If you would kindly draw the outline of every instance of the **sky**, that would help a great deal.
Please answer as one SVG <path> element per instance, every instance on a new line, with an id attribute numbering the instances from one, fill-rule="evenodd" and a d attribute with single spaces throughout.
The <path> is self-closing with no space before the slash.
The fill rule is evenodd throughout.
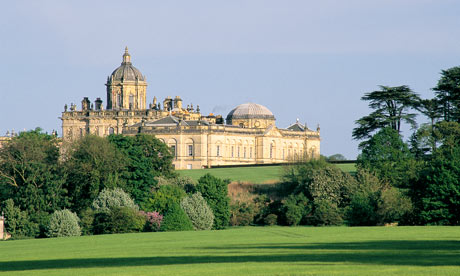
<path id="1" fill-rule="evenodd" d="M 407 85 L 424 98 L 433 98 L 432 89 L 439 79 L 441 71 L 460 64 L 460 0 L 324 0 L 320 1 L 298 0 L 259 0 L 129 1 L 3 0 L 0 21 L 0 136 L 11 130 L 20 131 L 40 127 L 50 133 L 53 129 L 61 133 L 60 116 L 65 104 L 76 103 L 79 107 L 83 97 L 89 97 L 92 102 L 99 96 L 106 102 L 105 82 L 112 71 L 120 65 L 125 45 L 129 48 L 133 63 L 146 77 L 148 103 L 155 96 L 161 100 L 167 96 L 180 96 L 185 104 L 199 105 L 202 112 L 226 115 L 233 108 L 242 103 L 253 102 L 266 106 L 274 113 L 278 127 L 285 128 L 298 119 L 312 129 L 321 128 L 321 153 L 327 156 L 339 153 L 352 160 L 359 154 L 358 143 L 350 137 L 356 120 L 372 111 L 360 99 L 364 94 L 378 89 L 378 85 L 398 86 Z M 407 125 L 403 134 L 407 137 L 412 133 Z M 419 115 L 419 123 L 425 119 Z"/>

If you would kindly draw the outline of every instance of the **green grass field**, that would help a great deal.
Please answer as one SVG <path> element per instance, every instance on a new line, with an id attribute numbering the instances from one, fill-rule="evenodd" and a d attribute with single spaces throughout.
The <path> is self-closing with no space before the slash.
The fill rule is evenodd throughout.
<path id="1" fill-rule="evenodd" d="M 275 182 L 279 181 L 283 171 L 283 166 L 263 166 L 259 167 L 239 167 L 202 169 L 190 170 L 178 170 L 179 174 L 184 176 L 188 176 L 195 180 L 197 180 L 202 176 L 207 173 L 209 173 L 217 177 L 225 179 L 229 179 L 233 181 L 238 181 L 249 182 L 253 183 L 258 184 L 269 182 Z M 336 164 L 339 168 L 346 172 L 353 173 L 357 170 L 356 169 L 355 164 L 352 163 L 348 164 Z"/>
<path id="2" fill-rule="evenodd" d="M 460 227 L 293 227 L 243 227 L 219 231 L 146 233 L 26 240 L 0 242 L 0 275 L 201 275 L 376 275 L 460 275 Z"/>

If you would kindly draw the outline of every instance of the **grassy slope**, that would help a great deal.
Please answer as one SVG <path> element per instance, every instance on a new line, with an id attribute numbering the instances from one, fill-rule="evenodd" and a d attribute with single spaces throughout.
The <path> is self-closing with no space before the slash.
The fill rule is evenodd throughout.
<path id="1" fill-rule="evenodd" d="M 152 233 L 94 236 L 70 238 L 42 239 L 0 242 L 0 275 L 201 275 L 342 275 L 368 275 L 377 274 L 406 275 L 458 275 L 460 271 L 460 227 L 325 227 L 321 228 L 307 227 L 246 227 L 219 231 Z"/>
<path id="2" fill-rule="evenodd" d="M 190 170 L 180 170 L 178 171 L 181 175 L 188 176 L 196 180 L 197 180 L 206 173 L 210 173 L 220 178 L 229 179 L 233 181 L 241 181 L 254 183 L 258 184 L 268 182 L 274 182 L 278 181 L 283 171 L 283 166 L 268 166 L 264 167 L 247 167 L 225 168 L 202 169 Z M 355 172 L 356 170 L 355 164 L 336 164 L 339 168 L 346 172 Z"/>

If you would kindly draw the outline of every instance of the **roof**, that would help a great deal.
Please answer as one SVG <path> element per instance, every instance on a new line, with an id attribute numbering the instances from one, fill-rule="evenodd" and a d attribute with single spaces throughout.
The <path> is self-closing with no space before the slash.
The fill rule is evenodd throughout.
<path id="1" fill-rule="evenodd" d="M 145 122 L 144 125 L 147 126 L 155 126 L 153 127 L 160 126 L 179 126 L 177 125 L 186 126 L 210 125 L 208 124 L 211 124 L 207 121 L 189 120 L 182 120 L 177 117 L 170 115 L 169 116 L 153 121 Z M 133 125 L 135 126 L 139 126 L 142 124 L 140 123 Z"/>
<path id="2" fill-rule="evenodd" d="M 295 131 L 304 131 L 309 129 L 304 125 L 300 124 L 299 121 L 296 121 L 296 123 L 292 124 L 288 127 L 287 128 L 288 130 Z"/>
<path id="3" fill-rule="evenodd" d="M 145 81 L 145 78 L 138 69 L 133 66 L 131 62 L 131 57 L 128 51 L 127 47 L 126 46 L 125 52 L 123 56 L 123 61 L 120 66 L 113 71 L 111 75 L 111 80 L 114 81 L 134 81 L 138 80 L 141 81 Z"/>
<path id="4" fill-rule="evenodd" d="M 274 120 L 275 118 L 272 112 L 266 107 L 262 105 L 253 103 L 245 103 L 240 105 L 239 105 L 232 110 L 231 110 L 227 116 L 226 120 L 239 119 L 250 119 L 254 118 L 265 119 L 272 119 Z"/>

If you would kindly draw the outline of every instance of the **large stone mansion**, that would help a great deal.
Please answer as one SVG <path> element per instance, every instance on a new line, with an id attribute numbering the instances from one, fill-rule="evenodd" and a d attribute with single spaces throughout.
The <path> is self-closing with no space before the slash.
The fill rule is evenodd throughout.
<path id="1" fill-rule="evenodd" d="M 180 97 L 166 97 L 161 104 L 154 96 L 152 103 L 147 105 L 146 98 L 147 83 L 145 77 L 131 64 L 131 57 L 126 47 L 121 65 L 107 78 L 107 101 L 105 109 L 101 99 L 97 98 L 92 104 L 86 96 L 81 103 L 81 109 L 77 110 L 76 105 L 65 106 L 61 117 L 62 123 L 62 134 L 64 141 L 71 141 L 89 134 L 104 136 L 112 134 L 135 135 L 139 133 L 144 133 L 153 135 L 168 145 L 175 157 L 173 163 L 176 169 L 192 169 L 225 165 L 281 163 L 289 162 L 301 156 L 318 157 L 320 153 L 320 134 L 319 127 L 314 131 L 297 122 L 285 129 L 278 128 L 275 124 L 275 118 L 271 111 L 264 106 L 253 103 L 244 103 L 232 109 L 225 119 L 221 116 L 211 114 L 206 116 L 201 114 L 198 105 L 195 109 L 192 105 L 184 106 Z"/>

